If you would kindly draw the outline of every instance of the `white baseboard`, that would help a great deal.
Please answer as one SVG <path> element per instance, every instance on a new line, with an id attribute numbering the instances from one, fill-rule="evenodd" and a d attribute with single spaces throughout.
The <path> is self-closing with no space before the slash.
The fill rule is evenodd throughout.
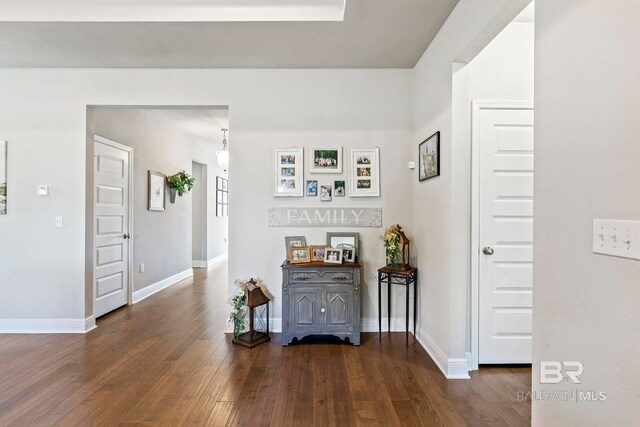
<path id="1" fill-rule="evenodd" d="M 150 296 L 162 290 L 183 280 L 193 276 L 193 268 L 188 269 L 146 287 L 140 290 L 133 292 L 133 304 L 137 303 Z"/>
<path id="2" fill-rule="evenodd" d="M 223 254 L 218 256 L 210 259 L 208 261 L 198 260 L 193 260 L 192 263 L 192 267 L 197 268 L 208 268 L 213 266 L 227 259 L 229 254 L 225 253 Z"/>
<path id="3" fill-rule="evenodd" d="M 85 319 L 0 319 L 0 333 L 31 334 L 73 333 L 85 333 L 96 328 L 95 318 L 92 316 Z"/>
<path id="4" fill-rule="evenodd" d="M 417 339 L 437 365 L 447 379 L 470 379 L 468 371 L 468 363 L 466 358 L 449 358 L 438 346 L 435 342 L 421 327 L 418 331 Z"/>
<path id="5" fill-rule="evenodd" d="M 377 318 L 361 318 L 361 332 L 379 332 L 379 324 Z M 406 332 L 406 321 L 404 317 L 391 318 L 391 332 Z M 382 317 L 382 332 L 388 332 L 388 318 Z M 409 327 L 409 331 L 413 333 L 413 321 L 410 317 Z"/>
<path id="6" fill-rule="evenodd" d="M 212 258 L 207 261 L 207 266 L 205 267 L 211 267 L 221 262 L 226 260 L 228 257 L 228 253 L 225 253 L 213 258 Z"/>

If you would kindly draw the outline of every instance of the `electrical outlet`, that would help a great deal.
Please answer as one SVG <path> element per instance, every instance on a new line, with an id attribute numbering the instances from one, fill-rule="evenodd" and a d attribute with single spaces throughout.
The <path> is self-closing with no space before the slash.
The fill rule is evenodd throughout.
<path id="1" fill-rule="evenodd" d="M 595 253 L 635 259 L 640 259 L 640 221 L 607 220 L 593 219 L 593 252 Z"/>
<path id="2" fill-rule="evenodd" d="M 145 271 L 145 264 L 143 263 L 142 262 L 139 266 L 139 271 L 140 273 L 144 273 Z"/>

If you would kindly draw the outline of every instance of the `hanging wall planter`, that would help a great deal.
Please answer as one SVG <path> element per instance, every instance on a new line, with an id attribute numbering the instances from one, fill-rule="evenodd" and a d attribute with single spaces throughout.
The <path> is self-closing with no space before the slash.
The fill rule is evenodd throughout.
<path id="1" fill-rule="evenodd" d="M 183 171 L 168 177 L 167 180 L 169 184 L 170 190 L 170 201 L 172 204 L 175 203 L 176 197 L 176 193 L 181 197 L 185 193 L 189 192 L 192 188 L 194 184 L 195 179 L 183 170 Z"/>

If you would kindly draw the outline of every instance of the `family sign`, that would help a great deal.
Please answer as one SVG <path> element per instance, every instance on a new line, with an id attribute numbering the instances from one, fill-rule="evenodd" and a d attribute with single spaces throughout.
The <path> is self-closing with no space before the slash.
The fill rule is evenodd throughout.
<path id="1" fill-rule="evenodd" d="M 269 227 L 319 227 L 323 226 L 344 227 L 382 227 L 382 208 L 269 208 Z"/>

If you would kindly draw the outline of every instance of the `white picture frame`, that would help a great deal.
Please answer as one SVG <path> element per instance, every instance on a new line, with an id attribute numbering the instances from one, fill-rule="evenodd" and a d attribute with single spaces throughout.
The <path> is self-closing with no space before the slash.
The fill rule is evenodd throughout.
<path id="1" fill-rule="evenodd" d="M 380 151 L 377 146 L 376 148 L 354 148 L 349 150 L 349 162 L 350 166 L 349 177 L 350 197 L 380 197 Z"/>
<path id="2" fill-rule="evenodd" d="M 327 263 L 338 264 L 342 264 L 343 260 L 343 258 L 342 260 L 343 254 L 342 249 L 338 248 L 326 248 L 324 262 Z"/>
<path id="3" fill-rule="evenodd" d="M 160 212 L 165 211 L 166 203 L 166 183 L 167 179 L 165 175 L 158 172 L 149 170 L 148 175 L 149 184 L 148 185 L 148 210 Z"/>
<path id="4" fill-rule="evenodd" d="M 309 158 L 310 173 L 315 174 L 341 174 L 343 170 L 343 164 L 342 147 L 334 146 L 332 147 L 311 147 Z"/>
<path id="5" fill-rule="evenodd" d="M 305 192 L 304 171 L 304 159 L 302 147 L 283 147 L 279 148 L 274 148 L 274 197 L 303 197 Z"/>
<path id="6" fill-rule="evenodd" d="M 320 188 L 320 200 L 324 202 L 325 201 L 332 201 L 332 186 L 330 185 L 321 185 Z"/>

